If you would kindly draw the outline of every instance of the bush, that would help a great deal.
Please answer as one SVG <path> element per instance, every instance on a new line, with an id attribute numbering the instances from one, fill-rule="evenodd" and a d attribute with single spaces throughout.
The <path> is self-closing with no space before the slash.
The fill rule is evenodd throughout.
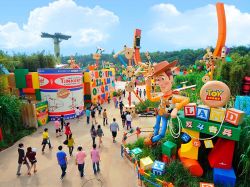
<path id="1" fill-rule="evenodd" d="M 148 107 L 155 108 L 157 108 L 159 106 L 159 102 L 153 102 L 147 99 L 148 100 L 143 101 L 145 102 L 141 102 L 137 104 L 136 104 L 135 108 L 136 107 L 137 114 L 138 113 L 144 112 L 146 111 Z"/>

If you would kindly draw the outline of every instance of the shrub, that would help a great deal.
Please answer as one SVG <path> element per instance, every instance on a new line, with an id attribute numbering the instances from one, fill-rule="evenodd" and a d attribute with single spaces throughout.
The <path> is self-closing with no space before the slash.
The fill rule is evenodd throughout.
<path id="1" fill-rule="evenodd" d="M 157 108 L 159 106 L 159 102 L 153 102 L 147 99 L 146 101 L 145 99 L 145 101 L 141 103 L 141 102 L 137 104 L 136 104 L 135 108 L 136 106 L 136 110 L 138 113 L 145 112 L 148 107 L 155 108 Z"/>

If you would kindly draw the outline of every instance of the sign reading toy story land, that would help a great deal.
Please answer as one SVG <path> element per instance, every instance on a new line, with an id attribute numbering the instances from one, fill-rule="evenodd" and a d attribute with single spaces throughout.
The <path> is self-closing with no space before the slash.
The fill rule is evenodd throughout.
<path id="1" fill-rule="evenodd" d="M 48 123 L 48 102 L 46 101 L 42 101 L 44 102 L 40 102 L 35 105 L 36 107 L 36 114 L 37 118 L 38 126 L 40 126 L 44 125 Z"/>
<path id="2" fill-rule="evenodd" d="M 39 76 L 39 80 L 40 84 L 41 94 L 42 101 L 48 101 L 49 113 L 50 120 L 54 120 L 64 114 L 65 119 L 75 118 L 75 110 L 77 106 L 81 111 L 84 105 L 83 102 L 83 79 L 82 70 L 78 69 L 38 69 Z"/>
<path id="3" fill-rule="evenodd" d="M 202 102 L 206 105 L 210 107 L 223 107 L 228 101 L 230 97 L 230 90 L 226 84 L 222 82 L 218 81 L 209 81 L 202 87 L 200 91 L 200 95 Z"/>

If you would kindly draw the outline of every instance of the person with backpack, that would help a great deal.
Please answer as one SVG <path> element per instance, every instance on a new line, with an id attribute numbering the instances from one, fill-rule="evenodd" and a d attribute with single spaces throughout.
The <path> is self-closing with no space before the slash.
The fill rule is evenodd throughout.
<path id="1" fill-rule="evenodd" d="M 124 104 L 123 103 L 121 100 L 119 103 L 120 113 L 120 115 L 122 115 L 123 109 Z"/>
<path id="2" fill-rule="evenodd" d="M 95 175 L 100 172 L 100 164 L 99 166 L 100 158 L 100 154 L 98 150 L 96 148 L 96 144 L 93 144 L 93 149 L 91 151 L 91 157 L 93 166 L 93 170 Z"/>
<path id="3" fill-rule="evenodd" d="M 83 151 L 81 146 L 79 146 L 77 150 L 79 151 L 76 153 L 76 165 L 78 165 L 78 169 L 80 173 L 81 178 L 85 175 L 84 172 L 85 159 L 87 155 L 86 155 L 85 151 Z"/>
<path id="4" fill-rule="evenodd" d="M 98 125 L 97 131 L 97 135 L 99 138 L 99 147 L 100 149 L 100 145 L 102 144 L 102 136 L 104 136 L 103 130 L 101 129 L 101 125 Z"/>
<path id="5" fill-rule="evenodd" d="M 29 173 L 30 168 L 29 164 L 26 159 L 25 155 L 24 144 L 22 143 L 21 142 L 18 146 L 18 167 L 16 175 L 19 176 L 21 175 L 20 170 L 21 172 L 21 167 L 24 163 L 27 167 Z"/>
<path id="6" fill-rule="evenodd" d="M 31 163 L 31 167 L 29 168 L 28 175 L 31 175 L 30 170 L 31 172 L 31 170 L 34 165 L 34 173 L 36 173 L 37 172 L 36 167 L 37 160 L 36 157 L 36 152 L 31 149 L 33 148 L 29 147 L 27 149 L 26 155 L 26 159 L 27 157 L 30 163 Z"/>
<path id="7" fill-rule="evenodd" d="M 103 117 L 103 126 L 108 125 L 108 121 L 106 108 L 105 110 L 104 108 Z"/>
<path id="8" fill-rule="evenodd" d="M 43 134 L 42 135 L 43 139 L 42 144 L 43 145 L 42 150 L 43 155 L 44 153 L 44 152 L 46 144 L 50 145 L 49 146 L 49 149 L 52 149 L 51 143 L 49 137 L 48 129 L 46 128 L 45 127 Z"/>
<path id="9" fill-rule="evenodd" d="M 73 151 L 75 142 L 74 141 L 73 136 L 72 138 L 72 134 L 70 134 L 68 140 L 67 145 L 69 149 L 69 155 L 72 156 Z"/>
<path id="10" fill-rule="evenodd" d="M 92 125 L 90 132 L 93 142 L 94 145 L 95 143 L 95 139 L 97 135 L 97 133 L 94 125 Z"/>
<path id="11" fill-rule="evenodd" d="M 61 145 L 59 146 L 58 147 L 58 151 L 56 155 L 57 157 L 58 164 L 60 165 L 62 172 L 61 176 L 61 180 L 63 179 L 66 174 L 67 164 L 68 164 L 67 159 L 67 155 L 63 150 L 62 152 L 63 147 Z"/>

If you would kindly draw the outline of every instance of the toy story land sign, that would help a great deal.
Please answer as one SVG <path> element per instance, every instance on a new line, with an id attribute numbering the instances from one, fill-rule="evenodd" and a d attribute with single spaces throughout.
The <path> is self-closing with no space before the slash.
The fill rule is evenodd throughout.
<path id="1" fill-rule="evenodd" d="M 36 104 L 36 114 L 37 118 L 38 126 L 40 126 L 44 125 L 48 123 L 48 102 L 46 101 L 42 101 L 44 102 L 40 102 Z"/>

